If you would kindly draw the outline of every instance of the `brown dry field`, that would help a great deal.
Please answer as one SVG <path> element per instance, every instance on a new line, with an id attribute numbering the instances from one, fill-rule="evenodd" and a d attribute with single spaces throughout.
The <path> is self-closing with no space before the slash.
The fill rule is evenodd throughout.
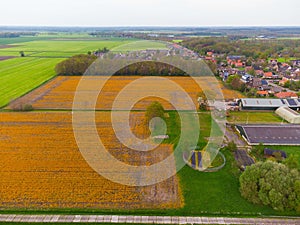
<path id="1" fill-rule="evenodd" d="M 176 176 L 156 185 L 145 187 L 131 187 L 115 183 L 106 179 L 98 174 L 89 166 L 80 153 L 75 140 L 72 127 L 72 112 L 47 112 L 13 113 L 0 113 L 0 208 L 4 209 L 17 208 L 37 209 L 52 208 L 85 208 L 108 209 L 135 209 L 146 208 L 157 209 L 182 207 L 183 202 L 178 180 Z M 131 150 L 121 144 L 114 135 L 109 112 L 96 112 L 96 121 L 98 133 L 109 152 L 118 159 L 131 165 L 146 165 L 155 163 L 163 159 L 172 153 L 172 145 L 162 145 L 153 151 L 142 153 Z M 147 136 L 147 130 L 144 126 L 144 113 L 140 112 L 131 113 L 130 121 L 131 129 L 138 136 L 143 137 Z"/>
<path id="2" fill-rule="evenodd" d="M 54 79 L 14 102 L 15 105 L 22 104 L 31 104 L 36 109 L 72 109 L 73 100 L 75 92 L 81 78 L 80 76 L 59 76 Z M 125 109 L 128 105 L 128 99 L 132 98 L 143 92 L 151 87 L 154 91 L 165 96 L 164 100 L 154 97 L 149 97 L 141 99 L 140 100 L 132 109 L 139 110 L 145 110 L 149 104 L 155 100 L 161 101 L 167 110 L 173 110 L 174 106 L 169 103 L 170 100 L 179 104 L 183 105 L 182 99 L 179 94 L 178 90 L 164 82 L 152 84 L 150 77 L 148 80 L 135 86 L 129 93 L 121 98 L 121 103 L 116 107 L 119 109 Z M 212 84 L 219 87 L 226 99 L 231 99 L 243 97 L 240 93 L 227 89 L 217 80 L 210 77 L 203 77 L 195 78 L 201 85 L 200 87 L 191 77 L 166 77 L 169 79 L 179 85 L 190 96 L 196 107 L 197 107 L 197 99 L 198 93 L 204 90 L 209 93 L 213 92 Z M 143 77 L 135 76 L 113 76 L 105 84 L 98 97 L 96 105 L 96 110 L 111 110 L 114 101 L 117 95 L 128 85 L 132 82 Z M 90 92 L 81 100 L 81 104 L 88 108 L 93 107 L 90 101 L 91 98 L 89 94 L 93 95 L 99 91 L 99 86 L 104 84 L 104 77 L 86 77 L 86 79 L 80 89 Z"/>

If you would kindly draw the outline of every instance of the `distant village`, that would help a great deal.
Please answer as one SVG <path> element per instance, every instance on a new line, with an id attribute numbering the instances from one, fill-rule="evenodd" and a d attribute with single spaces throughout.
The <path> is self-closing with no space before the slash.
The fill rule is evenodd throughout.
<path id="1" fill-rule="evenodd" d="M 246 88 L 252 90 L 252 97 L 266 97 L 289 98 L 298 98 L 299 94 L 299 87 L 290 88 L 290 84 L 293 83 L 299 85 L 300 81 L 300 59 L 282 59 L 279 53 L 279 57 L 280 60 L 271 58 L 267 60 L 262 59 L 254 60 L 241 55 L 230 55 L 226 56 L 226 60 L 222 60 L 219 64 L 218 62 L 220 58 L 224 59 L 224 55 L 215 54 L 214 52 L 207 52 L 206 56 L 203 56 L 204 59 L 217 64 L 217 72 L 224 82 L 228 80 L 230 76 L 238 75 L 240 78 L 241 84 L 245 84 Z"/>

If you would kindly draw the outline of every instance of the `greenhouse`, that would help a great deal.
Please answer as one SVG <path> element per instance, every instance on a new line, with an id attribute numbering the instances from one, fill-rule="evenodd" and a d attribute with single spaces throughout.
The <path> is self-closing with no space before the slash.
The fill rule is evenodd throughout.
<path id="1" fill-rule="evenodd" d="M 276 114 L 290 123 L 295 124 L 300 124 L 300 114 L 293 110 L 288 107 L 281 107 L 276 110 Z"/>

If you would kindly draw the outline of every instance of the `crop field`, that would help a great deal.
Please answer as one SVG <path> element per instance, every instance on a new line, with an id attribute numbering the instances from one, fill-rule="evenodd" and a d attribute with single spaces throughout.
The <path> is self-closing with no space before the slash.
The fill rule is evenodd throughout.
<path id="1" fill-rule="evenodd" d="M 44 40 L 27 42 L 8 45 L 6 45 L 7 47 L 0 49 L 0 55 L 7 56 L 18 56 L 20 51 L 24 51 L 26 55 L 37 57 L 70 57 L 77 54 L 85 54 L 89 51 L 94 51 L 105 47 L 114 51 L 120 52 L 127 51 L 153 49 L 166 49 L 166 44 L 158 42 L 140 41 L 122 39 L 110 40 L 89 39 L 85 40 L 75 39 L 55 39 L 53 40 Z"/>
<path id="2" fill-rule="evenodd" d="M 14 102 L 14 104 L 31 104 L 36 109 L 72 109 L 76 89 L 82 77 L 76 76 L 59 76 L 37 89 Z M 100 93 L 96 106 L 96 110 L 108 110 L 112 109 L 115 98 L 127 85 L 136 80 L 144 77 L 132 76 L 113 76 L 104 84 L 106 78 L 97 76 L 84 77 L 86 78 L 81 88 L 89 91 L 89 95 L 85 94 L 83 99 L 81 100 L 81 104 L 85 106 L 85 108 L 93 108 L 92 104 L 89 100 L 92 95 L 97 95 L 100 85 L 104 85 Z M 136 103 L 132 109 L 137 110 L 144 110 L 152 102 L 156 100 L 161 102 L 166 110 L 173 110 L 174 108 L 169 101 L 172 101 L 182 105 L 183 108 L 185 104 L 178 93 L 178 90 L 167 82 L 159 82 L 154 85 L 151 77 L 147 77 L 148 79 L 134 86 L 132 90 L 120 98 L 119 104 L 114 108 L 120 110 L 128 109 L 129 100 L 141 93 L 146 93 L 145 86 L 148 89 L 152 87 L 153 91 L 158 94 L 167 97 L 164 99 L 153 97 L 147 97 Z M 182 87 L 185 92 L 189 94 L 195 105 L 197 108 L 197 97 L 202 87 L 202 90 L 210 89 L 206 82 L 212 82 L 211 78 L 207 77 L 203 77 L 197 78 L 200 84 L 201 88 L 198 85 L 192 78 L 186 77 L 167 77 L 172 81 Z M 236 92 L 228 92 L 225 89 L 225 97 L 232 97 Z"/>
<path id="3" fill-rule="evenodd" d="M 1 76 L 0 84 L 1 88 L 0 93 L 1 97 L 0 102 L 0 107 L 8 103 L 15 98 L 26 93 L 46 81 L 55 76 L 54 68 L 57 63 L 61 61 L 61 59 L 42 59 L 14 58 L 16 59 L 6 60 L 0 62 L 0 78 Z"/>
<path id="4" fill-rule="evenodd" d="M 63 59 L 50 59 L 28 58 L 15 58 L 10 60 L 0 61 L 0 97 L 0 107 L 1 107 L 7 104 L 12 100 L 18 97 L 23 95 L 55 76 L 54 66 Z"/>
<path id="5" fill-rule="evenodd" d="M 182 201 L 178 181 L 176 176 L 156 185 L 145 187 L 130 187 L 111 182 L 94 172 L 80 154 L 74 138 L 72 127 L 72 114 L 67 112 L 36 112 L 32 113 L 0 113 L 0 150 L 0 175 L 1 179 L 0 186 L 0 208 L 29 208 L 33 209 L 54 208 L 88 208 L 107 209 L 174 208 L 181 207 Z M 122 148 L 114 134 L 110 122 L 110 112 L 101 112 L 96 115 L 98 132 L 106 148 L 117 158 L 129 164 L 136 165 L 150 164 L 160 160 L 172 151 L 172 145 L 162 145 L 149 153 L 135 153 L 124 146 Z M 134 113 L 131 117 L 131 125 L 134 132 L 143 134 L 143 128 L 136 124 L 142 124 L 144 114 Z"/>
<path id="6" fill-rule="evenodd" d="M 35 109 L 72 109 L 73 100 L 77 86 L 81 78 L 77 76 L 59 76 L 48 83 L 16 101 L 17 102 L 28 103 L 32 104 Z M 134 77 L 129 76 L 125 77 L 119 76 L 114 76 L 105 84 L 100 94 L 97 102 L 96 109 L 101 110 L 108 110 L 112 109 L 112 105 L 117 94 L 127 85 L 133 81 L 142 77 Z M 189 93 L 196 104 L 197 94 L 200 90 L 196 83 L 192 83 L 189 78 L 172 77 L 171 80 L 178 83 Z M 121 99 L 121 104 L 117 105 L 117 109 L 126 109 L 129 98 L 134 97 L 146 87 L 152 87 L 152 79 L 150 78 L 134 87 L 132 91 Z M 105 78 L 96 76 L 98 77 L 87 77 L 87 80 L 83 83 L 83 88 L 89 91 L 90 94 L 96 94 L 99 90 L 99 86 L 104 84 Z M 179 101 L 176 97 L 176 90 L 172 90 L 173 86 L 168 86 L 168 83 L 161 83 L 154 87 L 158 94 L 163 94 L 167 96 L 169 101 L 171 99 Z M 154 97 L 149 97 L 139 102 L 135 105 L 134 109 L 144 110 L 153 100 L 159 100 Z M 89 100 L 90 95 L 85 95 L 86 98 L 81 101 L 88 108 L 92 107 L 92 103 Z M 165 109 L 174 109 L 171 104 L 166 101 L 163 101 Z"/>
<path id="7" fill-rule="evenodd" d="M 58 52 L 67 52 L 82 53 L 86 53 L 90 51 L 96 50 L 100 48 L 106 47 L 110 49 L 119 45 L 128 43 L 128 41 L 86 41 L 74 40 L 68 41 L 52 40 L 48 40 L 46 41 L 35 41 L 24 43 L 18 43 L 16 47 L 13 48 L 13 50 L 20 51 L 32 51 L 41 52 L 45 51 Z"/>

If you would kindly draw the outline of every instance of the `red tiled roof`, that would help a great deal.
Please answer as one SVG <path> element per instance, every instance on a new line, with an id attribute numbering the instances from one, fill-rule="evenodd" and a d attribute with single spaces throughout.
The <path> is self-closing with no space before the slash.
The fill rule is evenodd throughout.
<path id="1" fill-rule="evenodd" d="M 293 92 L 280 92 L 274 95 L 278 98 L 286 98 L 297 97 L 297 94 Z"/>
<path id="2" fill-rule="evenodd" d="M 257 94 L 262 95 L 268 95 L 268 92 L 266 91 L 257 91 Z"/>
<path id="3" fill-rule="evenodd" d="M 243 63 L 239 62 L 234 64 L 236 65 L 234 66 L 239 67 L 243 67 Z"/>
<path id="4" fill-rule="evenodd" d="M 273 75 L 273 73 L 271 72 L 267 72 L 263 74 L 265 75 L 263 76 L 271 78 Z"/>

